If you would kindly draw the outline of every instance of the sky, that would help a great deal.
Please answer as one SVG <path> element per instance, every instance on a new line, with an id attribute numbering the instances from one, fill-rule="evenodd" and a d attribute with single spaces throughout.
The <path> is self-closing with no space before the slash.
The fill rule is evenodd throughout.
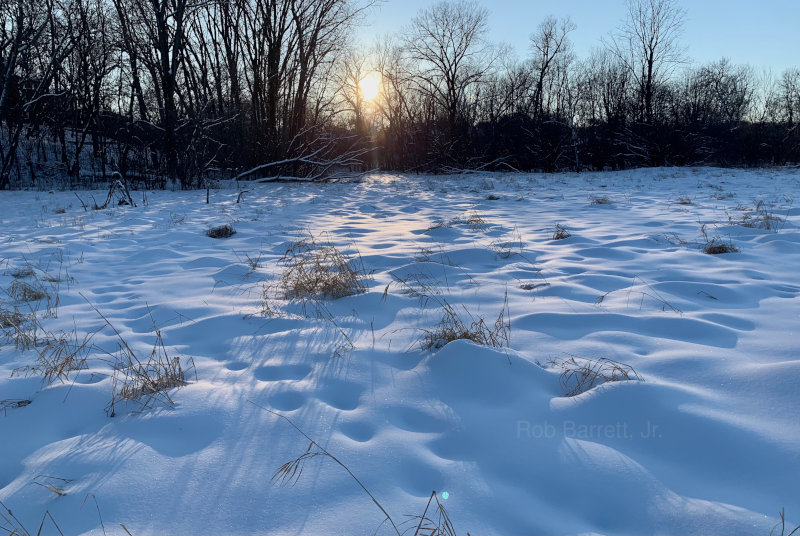
<path id="1" fill-rule="evenodd" d="M 800 67 L 800 0 L 678 0 L 679 5 L 688 12 L 682 41 L 693 61 L 700 64 L 726 57 L 736 64 L 749 64 L 759 70 L 768 69 L 777 74 L 790 67 Z M 570 16 L 578 26 L 571 36 L 578 57 L 585 58 L 592 48 L 601 45 L 601 38 L 608 35 L 625 18 L 624 0 L 478 0 L 490 13 L 488 38 L 492 41 L 510 44 L 520 58 L 527 56 L 530 35 L 547 15 L 559 17 Z M 428 0 L 385 0 L 380 6 L 373 8 L 366 18 L 359 34 L 361 43 L 372 44 L 379 36 L 400 32 L 420 10 L 435 3 Z"/>

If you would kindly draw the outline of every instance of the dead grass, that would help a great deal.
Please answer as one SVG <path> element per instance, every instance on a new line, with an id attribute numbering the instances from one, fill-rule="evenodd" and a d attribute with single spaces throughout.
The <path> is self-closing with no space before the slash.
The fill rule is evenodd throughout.
<path id="1" fill-rule="evenodd" d="M 338 341 L 333 351 L 333 356 L 340 357 L 348 355 L 355 347 L 350 335 L 342 327 L 326 304 L 326 300 L 356 295 L 366 292 L 367 286 L 365 281 L 367 277 L 360 255 L 356 252 L 350 255 L 345 254 L 328 241 L 320 242 L 310 233 L 307 237 L 291 244 L 278 262 L 282 268 L 282 272 L 276 281 L 265 284 L 262 291 L 261 314 L 268 317 L 287 316 L 286 304 L 293 302 L 300 306 L 302 317 L 320 319 L 337 334 Z"/>
<path id="2" fill-rule="evenodd" d="M 562 359 L 551 360 L 548 364 L 562 370 L 560 377 L 560 382 L 565 396 L 569 397 L 576 396 L 606 382 L 628 381 L 632 380 L 639 381 L 645 381 L 630 366 L 607 358 L 591 359 L 574 356 L 569 356 Z"/>
<path id="3" fill-rule="evenodd" d="M 729 215 L 729 223 L 743 226 L 748 228 L 752 228 L 764 230 L 778 230 L 786 220 L 774 214 L 772 207 L 767 205 L 762 199 L 756 205 L 753 210 L 743 215 L 738 221 Z"/>
<path id="4" fill-rule="evenodd" d="M 730 241 L 726 242 L 717 237 L 716 237 L 703 244 L 703 252 L 712 255 L 739 252 L 739 249 Z"/>
<path id="5" fill-rule="evenodd" d="M 43 381 L 48 384 L 52 383 L 58 380 L 64 383 L 69 381 L 71 372 L 87 369 L 86 361 L 91 347 L 90 343 L 96 332 L 85 334 L 81 340 L 75 329 L 70 333 L 62 332 L 55 335 L 51 334 L 45 338 L 46 342 L 42 348 L 38 350 L 39 354 L 35 370 L 43 375 Z"/>
<path id="6" fill-rule="evenodd" d="M 502 307 L 494 322 L 486 320 L 484 316 L 475 315 L 462 305 L 458 307 L 450 303 L 442 293 L 440 288 L 418 273 L 403 280 L 395 275 L 395 281 L 400 284 L 402 293 L 417 298 L 423 310 L 433 306 L 440 311 L 440 321 L 432 328 L 419 328 L 423 335 L 418 342 L 419 347 L 424 351 L 441 348 L 454 340 L 468 340 L 476 344 L 499 348 L 510 347 L 510 317 L 508 309 L 508 296 L 506 290 Z M 384 294 L 388 294 L 388 284 Z"/>
<path id="7" fill-rule="evenodd" d="M 175 405 L 169 394 L 170 389 L 182 387 L 188 383 L 187 377 L 192 371 L 196 372 L 194 362 L 191 358 L 183 359 L 177 356 L 170 356 L 164 343 L 161 331 L 152 317 L 154 341 L 152 350 L 149 356 L 143 359 L 135 352 L 112 323 L 93 305 L 87 300 L 89 304 L 114 333 L 118 343 L 117 351 L 113 352 L 104 351 L 107 356 L 106 360 L 112 367 L 112 395 L 105 412 L 111 417 L 116 416 L 116 407 L 119 402 L 136 402 L 142 410 L 147 409 L 156 404 L 161 404 L 171 407 Z"/>
<path id="8" fill-rule="evenodd" d="M 260 252 L 256 255 L 252 256 L 246 253 L 245 252 L 246 262 L 247 266 L 249 267 L 251 271 L 257 271 L 261 266 L 261 254 Z"/>
<path id="9" fill-rule="evenodd" d="M 19 307 L 15 304 L 12 310 L 0 307 L 0 329 L 4 338 L 7 340 L 12 341 L 16 349 L 22 351 L 37 347 L 40 341 L 40 330 L 39 320 L 35 310 L 29 307 L 29 313 L 24 313 L 20 312 Z"/>
<path id="10" fill-rule="evenodd" d="M 593 205 L 608 205 L 612 204 L 611 198 L 604 196 L 600 197 L 595 197 L 591 200 L 590 204 Z"/>
<path id="11" fill-rule="evenodd" d="M 11 270 L 9 273 L 10 276 L 15 279 L 22 279 L 34 276 L 35 272 L 33 268 L 30 264 L 26 264 L 25 266 L 19 267 Z"/>
<path id="12" fill-rule="evenodd" d="M 552 239 L 555 240 L 562 240 L 568 238 L 572 236 L 570 232 L 562 225 L 557 223 L 555 227 L 554 233 Z"/>
<path id="13" fill-rule="evenodd" d="M 45 289 L 37 283 L 33 284 L 28 283 L 19 279 L 15 279 L 9 288 L 8 293 L 13 300 L 20 302 L 34 302 L 49 298 L 49 296 Z"/>
<path id="14" fill-rule="evenodd" d="M 326 299 L 335 299 L 360 294 L 366 291 L 365 279 L 366 275 L 359 255 L 347 256 L 329 242 L 319 243 L 313 235 L 309 236 L 290 245 L 278 263 L 284 268 L 279 284 L 279 295 L 285 300 Z"/>
<path id="15" fill-rule="evenodd" d="M 800 534 L 800 525 L 791 530 L 787 533 L 786 521 L 785 516 L 785 510 L 783 507 L 780 512 L 780 521 L 772 528 L 770 532 L 770 536 L 795 536 L 796 534 Z M 780 528 L 780 533 L 775 532 Z"/>
<path id="16" fill-rule="evenodd" d="M 675 204 L 680 205 L 690 205 L 692 204 L 692 200 L 686 195 L 681 195 L 676 199 Z"/>
<path id="17" fill-rule="evenodd" d="M 730 240 L 726 241 L 717 235 L 709 239 L 707 228 L 704 223 L 701 227 L 701 232 L 704 238 L 704 243 L 702 246 L 702 250 L 704 253 L 713 255 L 739 252 L 739 250 Z"/>
<path id="18" fill-rule="evenodd" d="M 432 329 L 422 329 L 423 336 L 419 343 L 423 350 L 438 349 L 455 340 L 468 340 L 476 344 L 499 348 L 508 347 L 510 343 L 510 318 L 508 312 L 508 300 L 506 292 L 503 306 L 497 318 L 493 324 L 487 323 L 483 316 L 475 316 L 469 310 L 462 306 L 460 311 L 443 297 L 437 299 L 441 312 L 441 318 L 438 324 Z"/>
<path id="19" fill-rule="evenodd" d="M 486 225 L 486 220 L 477 212 L 474 211 L 467 215 L 465 223 L 473 227 L 482 227 Z"/>
<path id="20" fill-rule="evenodd" d="M 16 307 L 13 311 L 5 309 L 0 308 L 0 329 L 14 328 L 22 324 L 25 320 L 25 316 L 19 312 L 19 311 Z"/>
<path id="21" fill-rule="evenodd" d="M 450 228 L 452 223 L 442 220 L 435 221 L 424 230 L 425 233 L 444 228 Z"/>
<path id="22" fill-rule="evenodd" d="M 227 224 L 219 226 L 213 227 L 207 230 L 205 234 L 210 238 L 219 239 L 228 238 L 237 233 L 231 224 Z"/>
<path id="23" fill-rule="evenodd" d="M 64 532 L 60 528 L 49 510 L 45 511 L 40 521 L 38 531 L 34 532 L 30 532 L 6 505 L 0 500 L 0 530 L 8 536 L 44 536 L 48 534 L 56 534 L 64 536 Z M 52 525 L 47 528 L 47 524 Z"/>
<path id="24" fill-rule="evenodd" d="M 0 411 L 6 416 L 9 409 L 16 409 L 28 406 L 33 402 L 28 399 L 4 399 L 0 401 Z"/>
<path id="25" fill-rule="evenodd" d="M 609 291 L 599 297 L 594 303 L 598 305 L 602 305 L 608 296 L 615 293 L 626 293 L 626 306 L 631 304 L 631 297 L 634 304 L 638 302 L 640 310 L 644 308 L 645 300 L 651 300 L 659 304 L 662 311 L 670 311 L 679 314 L 683 314 L 682 310 L 668 301 L 649 283 L 638 276 L 633 276 L 631 286 L 622 289 Z"/>
<path id="26" fill-rule="evenodd" d="M 457 533 L 446 509 L 439 499 L 437 492 L 433 490 L 426 504 L 424 511 L 419 515 L 406 515 L 407 522 L 397 524 L 387 510 L 347 465 L 308 435 L 289 418 L 279 413 L 257 404 L 252 403 L 257 407 L 287 422 L 308 441 L 308 446 L 302 454 L 280 466 L 273 476 L 272 481 L 280 485 L 293 485 L 297 483 L 305 468 L 306 463 L 317 458 L 328 458 L 342 468 L 371 500 L 380 511 L 384 517 L 381 525 L 387 522 L 397 536 L 408 534 L 414 529 L 413 536 L 456 536 Z M 348 532 L 357 532 L 351 528 Z M 400 530 L 406 524 L 407 528 Z"/>

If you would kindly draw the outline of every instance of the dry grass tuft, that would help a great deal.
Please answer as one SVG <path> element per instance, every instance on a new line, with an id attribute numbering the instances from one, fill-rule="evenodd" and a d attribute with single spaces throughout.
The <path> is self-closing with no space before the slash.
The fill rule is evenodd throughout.
<path id="1" fill-rule="evenodd" d="M 14 269 L 8 274 L 15 279 L 22 279 L 34 276 L 35 272 L 32 266 L 27 265 Z"/>
<path id="2" fill-rule="evenodd" d="M 612 204 L 611 198 L 604 196 L 600 197 L 596 197 L 591 200 L 590 204 L 593 205 L 608 205 Z"/>
<path id="3" fill-rule="evenodd" d="M 69 377 L 72 372 L 87 369 L 86 361 L 88 353 L 91 349 L 90 343 L 96 332 L 88 333 L 80 340 L 75 329 L 71 333 L 50 334 L 45 338 L 46 342 L 42 348 L 38 350 L 39 354 L 35 371 L 41 373 L 45 383 L 50 384 L 57 380 L 64 382 L 69 381 Z"/>
<path id="4" fill-rule="evenodd" d="M 508 313 L 508 300 L 506 292 L 504 299 L 504 305 L 493 324 L 487 323 L 483 316 L 476 317 L 463 306 L 461 313 L 442 296 L 436 299 L 440 307 L 442 315 L 439 323 L 432 329 L 422 329 L 424 335 L 419 342 L 420 346 L 423 350 L 438 349 L 455 340 L 467 340 L 480 345 L 502 348 L 510 346 L 510 317 Z"/>
<path id="5" fill-rule="evenodd" d="M 595 360 L 573 356 L 559 360 L 551 360 L 548 364 L 561 369 L 560 382 L 565 396 L 570 397 L 578 395 L 606 382 L 627 381 L 631 380 L 644 381 L 630 366 L 607 358 L 600 358 Z"/>
<path id="6" fill-rule="evenodd" d="M 237 233 L 231 224 L 227 224 L 219 226 L 210 228 L 205 233 L 208 237 L 216 239 L 228 238 Z"/>
<path id="7" fill-rule="evenodd" d="M 138 403 L 144 410 L 158 403 L 173 407 L 174 403 L 168 391 L 173 388 L 177 388 L 188 384 L 187 375 L 194 370 L 196 380 L 196 370 L 192 358 L 182 361 L 180 357 L 168 355 L 161 332 L 151 315 L 155 340 L 151 354 L 145 359 L 140 358 L 110 321 L 94 306 L 89 304 L 114 333 L 118 342 L 118 349 L 114 353 L 106 352 L 113 370 L 112 377 L 112 397 L 106 407 L 106 413 L 111 417 L 116 416 L 116 405 L 118 401 L 133 401 Z"/>
<path id="8" fill-rule="evenodd" d="M 730 242 L 725 242 L 716 237 L 704 244 L 703 249 L 704 253 L 713 255 L 739 252 L 738 248 Z"/>
<path id="9" fill-rule="evenodd" d="M 424 230 L 425 233 L 444 228 L 450 228 L 452 223 L 442 220 L 435 221 Z"/>
<path id="10" fill-rule="evenodd" d="M 16 409 L 28 406 L 33 402 L 28 399 L 4 399 L 0 401 L 0 411 L 2 411 L 4 415 L 7 415 L 7 411 L 10 409 Z"/>
<path id="11" fill-rule="evenodd" d="M 360 256 L 347 257 L 331 243 L 318 243 L 313 236 L 309 236 L 290 245 L 279 262 L 284 268 L 279 285 L 281 298 L 286 300 L 327 299 L 335 299 L 360 294 L 366 291 L 365 280 L 366 276 Z"/>
<path id="12" fill-rule="evenodd" d="M 557 223 L 555 227 L 554 233 L 552 239 L 555 240 L 562 240 L 568 238 L 572 236 L 570 232 L 562 225 Z"/>
<path id="13" fill-rule="evenodd" d="M 506 291 L 502 308 L 494 322 L 486 321 L 484 317 L 474 315 L 464 306 L 458 308 L 450 303 L 442 294 L 440 289 L 432 283 L 428 283 L 420 274 L 403 280 L 395 276 L 395 280 L 401 285 L 402 293 L 415 297 L 420 301 L 420 305 L 425 309 L 433 305 L 442 312 L 439 323 L 431 329 L 421 328 L 423 334 L 418 343 L 422 350 L 438 349 L 455 340 L 468 340 L 480 345 L 502 348 L 510 346 L 510 317 L 508 309 L 508 296 Z"/>
<path id="14" fill-rule="evenodd" d="M 16 301 L 21 302 L 34 302 L 42 300 L 49 297 L 48 293 L 43 288 L 37 284 L 33 285 L 23 281 L 16 279 L 12 283 L 8 291 L 9 296 Z"/>
<path id="15" fill-rule="evenodd" d="M 296 302 L 302 307 L 301 315 L 306 318 L 315 318 L 326 322 L 339 336 L 339 340 L 333 352 L 334 357 L 341 357 L 346 355 L 356 347 L 346 330 L 342 328 L 335 316 L 324 302 L 328 299 L 336 299 L 363 293 L 367 290 L 365 280 L 367 276 L 361 258 L 357 252 L 353 255 L 347 256 L 329 242 L 319 243 L 312 234 L 305 238 L 291 244 L 278 262 L 284 269 L 278 280 L 267 284 L 263 287 L 261 315 L 271 317 L 287 315 L 284 302 Z"/>
<path id="16" fill-rule="evenodd" d="M 486 225 L 486 220 L 477 212 L 473 211 L 466 217 L 465 223 L 473 227 L 482 227 Z"/>
<path id="17" fill-rule="evenodd" d="M 31 348 L 35 348 L 39 342 L 39 325 L 38 318 L 34 310 L 27 314 L 21 313 L 16 305 L 13 311 L 4 308 L 0 308 L 0 329 L 4 338 L 14 342 L 14 345 L 17 350 L 27 350 Z"/>
<path id="18" fill-rule="evenodd" d="M 26 318 L 23 314 L 19 312 L 17 308 L 13 311 L 0 308 L 0 329 L 16 328 L 24 322 Z"/>
<path id="19" fill-rule="evenodd" d="M 748 228 L 752 228 L 764 230 L 777 230 L 784 223 L 784 219 L 774 214 L 771 208 L 766 205 L 762 199 L 755 206 L 752 214 L 744 214 L 741 219 L 735 220 L 729 215 L 729 222 L 732 224 L 737 224 Z"/>
<path id="20" fill-rule="evenodd" d="M 713 254 L 711 255 L 739 252 L 739 249 L 729 240 L 726 242 L 717 235 L 712 238 L 708 237 L 707 229 L 705 223 L 701 227 L 701 232 L 703 235 L 705 242 L 702 247 L 702 251 L 707 254 Z"/>

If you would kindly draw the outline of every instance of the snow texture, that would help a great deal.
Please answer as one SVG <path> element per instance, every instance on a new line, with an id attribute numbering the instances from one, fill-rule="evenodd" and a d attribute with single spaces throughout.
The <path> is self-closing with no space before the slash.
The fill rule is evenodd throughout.
<path id="1" fill-rule="evenodd" d="M 32 367 L 41 348 L 16 349 L 11 336 L 0 340 L 0 453 L 0 500 L 32 534 L 48 510 L 66 534 L 103 534 L 94 499 L 108 534 L 120 534 L 120 522 L 135 536 L 155 534 L 393 534 L 382 513 L 343 468 L 322 455 L 309 460 L 295 486 L 280 486 L 271 479 L 281 465 L 305 452 L 309 442 L 287 422 L 266 410 L 282 413 L 353 472 L 403 530 L 413 529 L 432 491 L 437 492 L 459 534 L 768 534 L 785 506 L 788 524 L 800 522 L 800 396 L 800 271 L 800 173 L 796 170 L 661 169 L 610 173 L 536 175 L 370 176 L 358 184 L 251 183 L 240 198 L 235 186 L 216 188 L 206 206 L 205 191 L 147 192 L 147 205 L 84 211 L 72 192 L 1 192 L 0 201 L 0 289 L 24 280 L 58 298 L 57 311 L 46 318 L 44 302 L 24 302 L 0 295 L 6 310 L 37 311 L 42 331 L 95 335 L 87 350 L 85 367 L 47 385 Z M 366 291 L 334 300 L 318 298 L 303 306 L 271 297 L 281 314 L 264 317 L 264 289 L 277 289 L 286 247 L 310 235 L 364 266 Z M 119 339 L 92 307 L 96 307 L 137 355 L 148 357 L 157 339 L 153 324 L 158 325 L 166 353 L 187 366 L 187 385 L 167 391 L 174 404 L 117 401 L 114 418 L 105 411 L 112 394 L 112 356 L 119 354 Z M 425 351 L 418 342 L 442 319 L 434 299 L 422 304 L 409 288 L 421 283 L 470 321 L 484 318 L 490 329 L 508 300 L 510 347 L 486 347 L 460 339 Z M 642 380 L 599 382 L 578 396 L 564 397 L 563 366 L 604 358 L 629 366 Z M 703 245 L 715 237 L 740 249 L 736 254 L 705 255 Z M 223 240 L 206 237 L 208 228 L 231 223 L 237 234 Z M 555 224 L 564 226 L 572 236 L 555 241 Z M 89 204 L 90 191 L 76 193 Z M 768 215 L 771 229 L 758 228 Z"/>

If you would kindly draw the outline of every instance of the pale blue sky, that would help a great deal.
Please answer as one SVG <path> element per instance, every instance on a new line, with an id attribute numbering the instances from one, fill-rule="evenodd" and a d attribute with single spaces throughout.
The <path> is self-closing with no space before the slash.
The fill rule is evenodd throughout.
<path id="1" fill-rule="evenodd" d="M 788 67 L 800 67 L 800 0 L 679 0 L 679 4 L 687 11 L 687 19 L 682 40 L 692 60 L 699 63 L 717 60 L 724 56 L 736 63 L 747 63 L 758 69 L 769 68 L 777 75 Z M 509 43 L 521 58 L 528 53 L 528 36 L 546 15 L 561 17 L 569 15 L 578 26 L 571 35 L 578 57 L 586 57 L 591 48 L 600 44 L 600 39 L 614 29 L 624 17 L 624 0 L 562 0 L 558 1 L 532 0 L 485 0 L 478 2 L 490 11 L 490 41 Z M 397 32 L 410 22 L 419 10 L 434 3 L 428 0 L 386 0 L 382 5 L 373 9 L 360 32 L 362 42 L 372 44 L 378 35 Z"/>

